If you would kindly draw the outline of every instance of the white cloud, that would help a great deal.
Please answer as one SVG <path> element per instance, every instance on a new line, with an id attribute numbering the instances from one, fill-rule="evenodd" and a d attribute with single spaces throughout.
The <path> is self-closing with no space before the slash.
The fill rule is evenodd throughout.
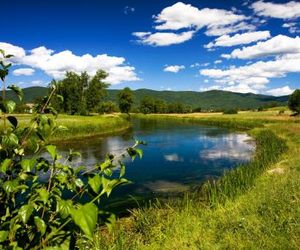
<path id="1" fill-rule="evenodd" d="M 238 67 L 233 67 L 225 70 L 215 69 L 204 69 L 199 71 L 201 75 L 212 78 L 217 82 L 224 85 L 222 88 L 226 90 L 242 92 L 252 92 L 256 93 L 266 88 L 266 86 L 272 78 L 278 78 L 285 77 L 289 73 L 300 73 L 300 54 L 295 54 L 293 55 L 288 55 L 269 61 L 259 61 L 255 63 L 244 66 Z"/>
<path id="2" fill-rule="evenodd" d="M 177 3 L 162 10 L 161 13 L 155 16 L 156 30 L 178 30 L 184 28 L 194 28 L 199 29 L 204 27 L 211 28 L 220 27 L 231 24 L 236 23 L 245 19 L 244 15 L 235 14 L 233 11 L 229 11 L 221 9 L 211 9 L 209 8 L 199 9 L 189 4 L 185 4 L 181 2 L 177 2 Z"/>
<path id="3" fill-rule="evenodd" d="M 200 63 L 195 63 L 190 65 L 191 68 L 200 67 L 201 66 Z"/>
<path id="4" fill-rule="evenodd" d="M 294 90 L 292 89 L 288 86 L 284 86 L 284 87 L 272 89 L 266 91 L 266 93 L 274 96 L 278 96 L 291 95 L 289 94 L 293 93 Z"/>
<path id="5" fill-rule="evenodd" d="M 185 69 L 185 66 L 183 65 L 173 65 L 169 66 L 166 66 L 164 69 L 165 72 L 168 72 L 177 73 L 181 70 Z"/>
<path id="6" fill-rule="evenodd" d="M 186 41 L 191 39 L 193 37 L 194 31 L 188 31 L 180 33 L 164 32 L 158 32 L 154 33 L 148 32 L 135 32 L 132 34 L 140 39 L 137 41 L 143 44 L 155 46 L 168 46 L 170 45 L 182 43 Z"/>
<path id="7" fill-rule="evenodd" d="M 139 38 L 139 42 L 144 44 L 156 46 L 166 46 L 185 42 L 193 37 L 194 33 L 202 28 L 206 28 L 205 34 L 209 36 L 217 36 L 239 31 L 242 30 L 252 30 L 256 27 L 243 21 L 247 19 L 244 15 L 238 14 L 231 10 L 203 8 L 204 9 L 199 9 L 189 4 L 185 4 L 181 2 L 178 2 L 173 5 L 165 8 L 156 16 L 154 16 L 154 20 L 155 24 L 154 27 L 158 32 L 134 32 L 133 35 Z M 188 29 L 188 31 L 178 33 L 174 32 L 182 29 Z"/>
<path id="8" fill-rule="evenodd" d="M 41 85 L 45 83 L 41 80 L 34 80 L 30 82 L 32 83 L 30 84 L 35 85 Z"/>
<path id="9" fill-rule="evenodd" d="M 245 22 L 241 22 L 236 24 L 232 24 L 221 26 L 213 26 L 209 27 L 205 33 L 208 36 L 220 36 L 233 33 L 240 31 L 254 31 L 256 28 L 257 27 L 253 25 Z"/>
<path id="10" fill-rule="evenodd" d="M 222 60 L 216 60 L 215 59 L 214 64 L 218 64 L 222 63 Z"/>
<path id="11" fill-rule="evenodd" d="M 252 32 L 241 34 L 236 34 L 232 36 L 226 35 L 219 37 L 212 42 L 204 46 L 205 48 L 222 47 L 229 47 L 238 45 L 243 44 L 248 44 L 256 41 L 263 40 L 267 39 L 271 37 L 271 35 L 269 31 L 258 31 L 256 32 Z"/>
<path id="12" fill-rule="evenodd" d="M 297 26 L 297 23 L 295 22 L 291 22 L 289 23 L 285 23 L 281 26 L 284 28 L 288 28 L 288 31 L 293 34 L 295 33 L 299 33 L 300 31 L 300 30 Z"/>
<path id="13" fill-rule="evenodd" d="M 29 76 L 34 75 L 32 74 L 36 71 L 34 69 L 30 68 L 20 68 L 18 69 L 17 69 L 13 71 L 13 75 L 18 76 L 24 75 L 25 76 Z"/>
<path id="14" fill-rule="evenodd" d="M 135 81 L 140 80 L 135 73 L 135 68 L 126 64 L 125 58 L 121 57 L 110 56 L 106 54 L 104 54 L 93 56 L 89 54 L 85 54 L 81 56 L 73 54 L 74 53 L 68 50 L 56 53 L 52 50 L 42 46 L 31 50 L 30 52 L 26 54 L 24 49 L 7 43 L 0 43 L 0 48 L 4 49 L 8 47 L 8 52 L 17 55 L 12 61 L 17 64 L 29 66 L 33 68 L 42 70 L 48 75 L 56 79 L 60 79 L 64 77 L 66 71 L 72 71 L 79 73 L 86 70 L 90 75 L 94 75 L 98 69 L 104 69 L 109 75 L 106 80 L 108 82 L 112 84 L 117 84 L 126 81 Z"/>
<path id="15" fill-rule="evenodd" d="M 233 50 L 230 55 L 224 54 L 221 56 L 225 58 L 230 58 L 249 59 L 270 56 L 278 56 L 286 54 L 291 54 L 300 53 L 300 37 L 293 38 L 283 35 L 278 35 L 266 41 L 259 42 L 255 45 Z"/>
<path id="16" fill-rule="evenodd" d="M 25 50 L 23 48 L 16 46 L 13 45 L 8 43 L 2 42 L 0 42 L 0 49 L 4 50 L 6 54 L 10 54 L 14 55 L 14 58 L 11 60 L 13 61 L 17 60 L 25 56 Z"/>
<path id="17" fill-rule="evenodd" d="M 300 2 L 292 1 L 285 3 L 276 3 L 260 1 L 254 2 L 251 6 L 256 14 L 260 16 L 264 16 L 283 19 L 289 19 L 296 18 L 300 17 Z"/>

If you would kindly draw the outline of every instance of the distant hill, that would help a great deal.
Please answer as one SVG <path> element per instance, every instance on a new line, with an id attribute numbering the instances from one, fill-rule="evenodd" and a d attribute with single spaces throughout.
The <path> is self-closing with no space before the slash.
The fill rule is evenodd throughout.
<path id="1" fill-rule="evenodd" d="M 42 87 L 29 87 L 23 89 L 24 97 L 24 103 L 31 103 L 35 101 L 36 99 L 37 98 L 42 97 L 46 95 L 48 91 L 48 88 Z M 17 96 L 11 91 L 9 89 L 6 93 L 7 98 L 12 99 L 16 101 L 18 101 L 18 100 Z M 2 91 L 0 91 L 1 97 L 2 95 Z"/>
<path id="2" fill-rule="evenodd" d="M 158 91 L 147 89 L 139 89 L 134 91 L 134 101 L 138 104 L 143 97 L 148 96 L 161 99 L 167 102 L 180 102 L 189 105 L 193 108 L 201 107 L 203 109 L 221 109 L 238 108 L 243 109 L 256 108 L 273 102 L 277 102 L 283 105 L 287 105 L 288 96 L 277 97 L 265 95 L 259 95 L 251 93 L 245 93 L 247 94 L 225 91 L 217 90 L 213 90 L 204 92 L 188 91 Z M 109 90 L 109 99 L 115 101 L 120 90 Z"/>
<path id="3" fill-rule="evenodd" d="M 238 108 L 243 109 L 256 108 L 276 101 L 282 105 L 287 105 L 288 96 L 277 97 L 265 95 L 259 95 L 251 93 L 239 93 L 217 90 L 213 90 L 204 92 L 188 91 L 159 91 L 147 89 L 139 89 L 133 91 L 134 95 L 135 105 L 138 105 L 143 97 L 148 96 L 161 99 L 171 103 L 180 102 L 192 106 L 192 108 L 196 108 L 200 107 L 203 109 L 221 109 Z M 41 97 L 47 94 L 48 89 L 44 87 L 30 87 L 24 89 L 24 103 L 32 103 L 36 98 Z M 117 96 L 120 90 L 112 90 L 108 90 L 108 95 L 107 100 L 117 101 Z M 7 96 L 11 98 L 17 99 L 11 91 L 7 91 Z"/>

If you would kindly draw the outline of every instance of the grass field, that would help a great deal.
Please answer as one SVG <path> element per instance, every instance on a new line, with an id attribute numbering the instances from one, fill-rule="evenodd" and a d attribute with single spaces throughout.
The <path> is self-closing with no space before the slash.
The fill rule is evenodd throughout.
<path id="1" fill-rule="evenodd" d="M 131 126 L 130 122 L 125 118 L 127 117 L 120 115 L 117 114 L 113 115 L 103 115 L 87 116 L 65 115 L 59 115 L 56 121 L 58 125 L 63 125 L 69 129 L 56 134 L 50 140 L 55 141 L 68 140 L 78 138 L 87 137 L 117 133 L 127 129 Z M 20 125 L 21 126 L 28 123 L 30 121 L 31 115 L 17 115 Z"/>
<path id="2" fill-rule="evenodd" d="M 300 118 L 290 117 L 288 112 L 279 116 L 277 109 L 263 112 L 243 112 L 236 115 L 208 114 L 164 115 L 137 115 L 143 119 L 163 119 L 191 121 L 201 124 L 208 124 L 246 130 L 256 139 L 259 145 L 255 156 L 252 162 L 228 173 L 216 183 L 212 183 L 206 190 L 186 194 L 184 199 L 173 200 L 166 204 L 153 204 L 146 207 L 133 210 L 130 217 L 119 219 L 115 225 L 115 230 L 111 234 L 104 228 L 100 228 L 95 234 L 93 244 L 80 245 L 82 249 L 235 249 L 299 249 L 300 245 L 300 124 Z M 207 199 L 202 195 L 209 194 Z"/>

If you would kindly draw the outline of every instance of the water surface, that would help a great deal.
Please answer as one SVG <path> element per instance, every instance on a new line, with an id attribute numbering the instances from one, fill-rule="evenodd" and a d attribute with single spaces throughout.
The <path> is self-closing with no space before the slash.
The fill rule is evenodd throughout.
<path id="1" fill-rule="evenodd" d="M 74 140 L 70 142 L 66 142 L 58 146 L 61 153 L 66 155 L 70 148 L 81 153 L 81 158 L 75 163 L 78 165 L 82 164 L 91 167 L 105 157 L 107 153 L 118 154 L 122 153 L 126 147 L 132 146 L 134 142 L 132 138 L 148 142 L 146 146 L 141 146 L 144 154 L 142 159 L 136 159 L 133 163 L 129 158 L 125 159 L 126 169 L 126 178 L 133 181 L 133 184 L 119 188 L 119 190 L 113 194 L 113 197 L 125 197 L 130 194 L 131 195 L 158 197 L 161 195 L 176 193 L 187 190 L 193 186 L 198 185 L 209 178 L 221 176 L 224 171 L 250 160 L 254 150 L 254 145 L 247 133 L 233 132 L 223 128 L 210 127 L 192 124 L 169 121 L 164 122 L 148 121 L 141 121 L 135 121 L 132 129 L 120 135 L 104 137 L 97 137 L 86 139 Z"/>

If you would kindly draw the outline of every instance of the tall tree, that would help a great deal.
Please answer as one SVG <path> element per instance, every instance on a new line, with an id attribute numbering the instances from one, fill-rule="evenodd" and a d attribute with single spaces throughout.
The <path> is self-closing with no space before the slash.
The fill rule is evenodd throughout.
<path id="1" fill-rule="evenodd" d="M 133 96 L 133 94 L 130 88 L 126 87 L 120 93 L 119 91 L 118 100 L 119 108 L 121 112 L 121 113 L 125 113 L 129 115 L 129 113 L 131 109 L 132 105 L 134 101 Z"/>
<path id="2" fill-rule="evenodd" d="M 102 70 L 98 70 L 95 75 L 90 81 L 88 87 L 86 91 L 86 102 L 88 111 L 94 111 L 97 106 L 102 99 L 107 95 L 107 91 L 106 90 L 108 87 L 110 85 L 104 82 L 105 78 L 107 78 L 108 74 L 104 71 Z"/>

